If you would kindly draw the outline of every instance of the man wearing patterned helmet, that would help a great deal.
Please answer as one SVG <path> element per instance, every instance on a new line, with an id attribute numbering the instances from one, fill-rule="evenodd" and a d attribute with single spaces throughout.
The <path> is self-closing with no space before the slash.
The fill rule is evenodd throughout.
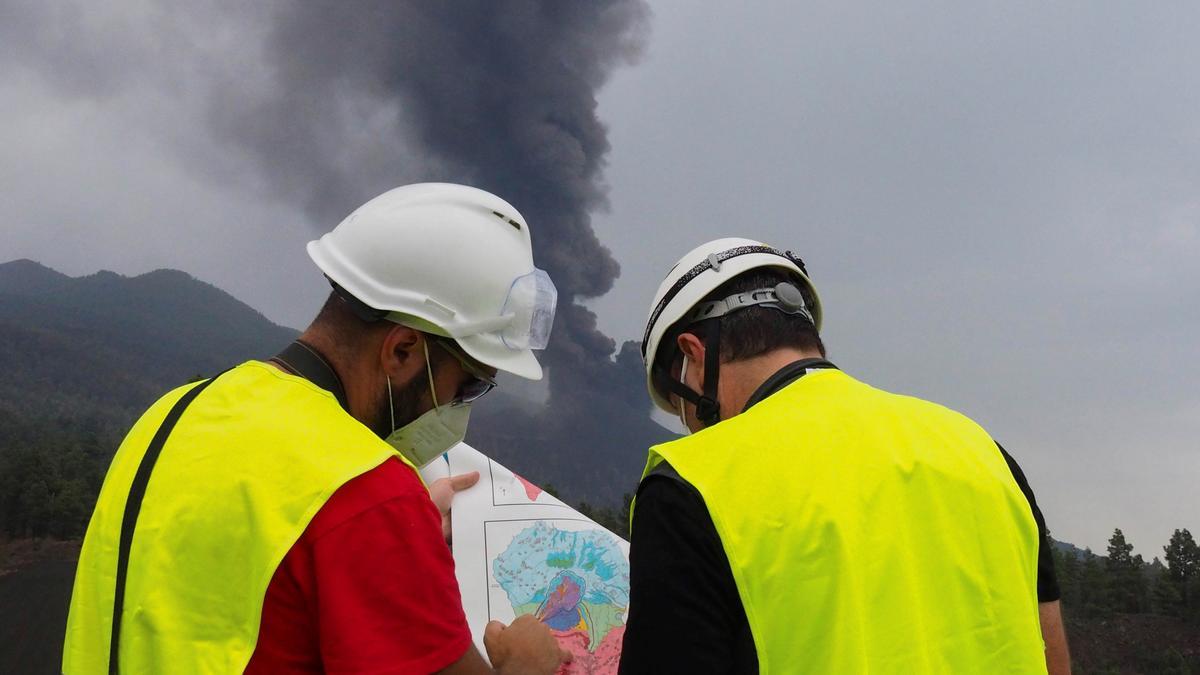
<path id="1" fill-rule="evenodd" d="M 749 239 L 720 239 L 693 249 L 671 269 L 651 304 L 643 344 L 647 383 L 654 405 L 678 416 L 691 435 L 652 448 L 631 516 L 631 596 L 621 664 L 621 673 L 914 673 L 1069 672 L 1069 666 L 1046 527 L 1026 481 L 1013 459 L 970 419 L 935 404 L 878 390 L 856 380 L 828 361 L 820 333 L 823 306 L 802 261 L 795 255 Z"/>

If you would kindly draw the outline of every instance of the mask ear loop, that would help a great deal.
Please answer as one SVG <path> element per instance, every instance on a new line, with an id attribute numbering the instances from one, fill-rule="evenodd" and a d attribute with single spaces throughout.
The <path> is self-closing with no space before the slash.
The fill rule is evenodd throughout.
<path id="1" fill-rule="evenodd" d="M 423 339 L 423 349 L 426 360 L 426 366 L 431 395 L 434 405 L 435 410 L 439 407 L 429 358 L 428 346 L 428 341 Z M 391 424 L 391 433 L 394 433 L 396 429 L 395 422 L 395 412 L 393 398 L 393 390 L 389 376 L 385 375 L 385 379 L 387 387 L 390 420 Z"/>
<path id="2" fill-rule="evenodd" d="M 686 421 L 685 400 L 680 396 L 678 413 L 678 417 L 685 430 L 689 429 Z M 688 362 L 688 357 L 685 353 L 683 357 L 679 382 L 682 386 L 686 387 L 686 374 Z"/>
<path id="3" fill-rule="evenodd" d="M 390 380 L 390 376 L 385 375 L 387 385 L 387 389 L 389 405 L 389 410 L 391 430 L 388 434 L 394 433 L 396 429 L 395 424 L 394 405 L 393 401 L 392 386 Z"/>
<path id="4" fill-rule="evenodd" d="M 422 340 L 423 349 L 426 360 L 427 374 L 430 387 L 431 396 L 435 410 L 439 408 L 436 393 L 430 360 L 428 348 L 428 342 L 427 338 Z"/>

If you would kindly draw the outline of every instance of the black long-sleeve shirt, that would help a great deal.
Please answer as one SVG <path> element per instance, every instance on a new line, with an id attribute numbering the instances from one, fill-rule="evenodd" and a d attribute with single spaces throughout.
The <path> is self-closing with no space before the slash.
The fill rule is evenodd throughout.
<path id="1" fill-rule="evenodd" d="M 639 486 L 631 538 L 630 612 L 626 626 L 620 668 L 622 675 L 678 673 L 757 673 L 758 665 L 753 638 L 725 551 L 700 493 L 664 461 Z M 1045 522 L 1022 470 L 1005 450 L 998 446 L 1019 486 L 1027 499 L 1040 532 L 1037 590 L 1039 602 L 1053 602 L 1060 597 Z M 797 378 L 774 378 L 750 400 L 749 407 Z"/>

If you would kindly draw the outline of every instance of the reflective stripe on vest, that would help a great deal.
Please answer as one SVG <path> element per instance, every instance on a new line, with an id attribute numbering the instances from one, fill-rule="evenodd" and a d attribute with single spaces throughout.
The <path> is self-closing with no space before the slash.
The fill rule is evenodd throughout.
<path id="1" fill-rule="evenodd" d="M 970 419 L 935 404 L 874 389 L 835 369 L 812 372 L 739 415 L 697 433 L 651 449 L 646 474 L 664 459 L 702 495 L 727 554 L 755 642 L 761 673 L 1046 673 L 1036 594 L 1038 532 L 1028 504 L 991 437 Z"/>
<path id="2" fill-rule="evenodd" d="M 255 649 L 266 588 L 277 567 L 320 508 L 341 485 L 398 454 L 372 432 L 344 412 L 333 395 L 304 380 L 253 360 L 225 373 L 188 407 L 166 442 L 147 485 L 130 551 L 120 643 L 120 672 L 154 672 L 195 673 L 243 671 Z M 149 445 L 170 410 L 195 384 L 174 390 L 155 403 L 132 428 L 113 459 L 86 534 L 76 574 L 63 657 L 65 674 L 107 672 L 121 521 L 134 476 Z"/>

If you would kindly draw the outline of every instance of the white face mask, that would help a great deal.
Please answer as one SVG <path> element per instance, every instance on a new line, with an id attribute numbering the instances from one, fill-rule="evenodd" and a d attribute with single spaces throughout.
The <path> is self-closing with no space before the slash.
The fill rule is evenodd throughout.
<path id="1" fill-rule="evenodd" d="M 434 408 L 426 412 L 410 423 L 398 429 L 394 425 L 395 419 L 390 378 L 386 379 L 393 430 L 385 440 L 418 468 L 423 467 L 463 440 L 468 426 L 471 405 L 467 403 L 454 403 L 438 406 L 427 347 L 423 344 L 425 351 L 427 371 Z"/>
<path id="2" fill-rule="evenodd" d="M 691 433 L 686 421 L 685 402 L 681 396 L 679 402 L 679 407 L 678 416 L 685 434 Z M 680 376 L 680 383 L 686 385 L 686 375 L 688 363 L 688 357 L 684 353 Z"/>

